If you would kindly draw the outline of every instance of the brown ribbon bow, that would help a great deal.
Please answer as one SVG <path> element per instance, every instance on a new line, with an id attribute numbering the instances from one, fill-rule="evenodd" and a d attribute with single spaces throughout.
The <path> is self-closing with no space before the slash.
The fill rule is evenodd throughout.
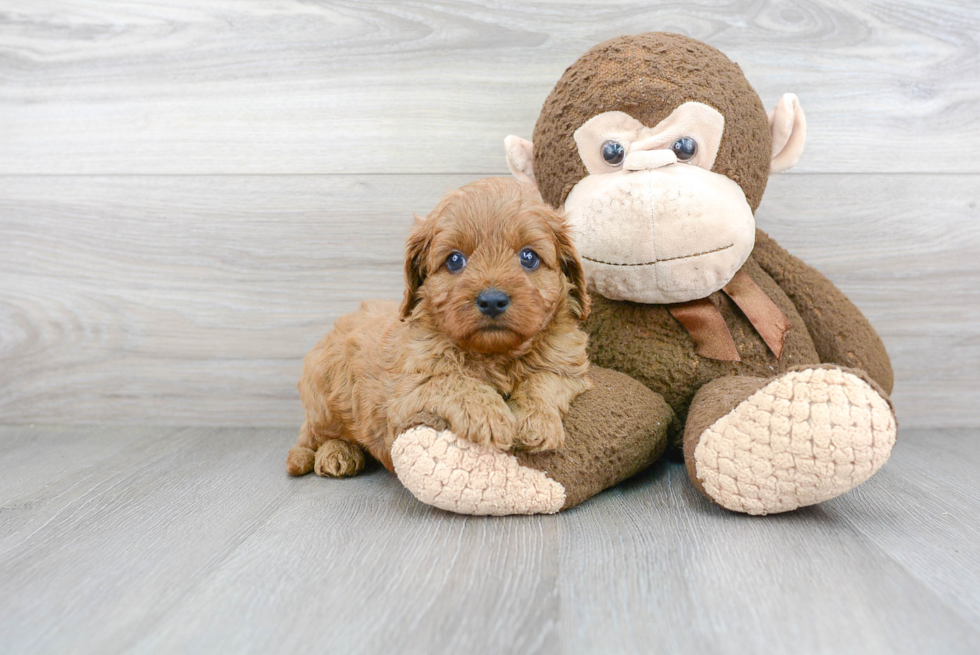
<path id="1" fill-rule="evenodd" d="M 668 305 L 668 310 L 686 329 L 695 343 L 699 355 L 713 359 L 738 362 L 740 358 L 730 332 L 719 309 L 709 297 L 677 304 Z M 739 307 L 778 359 L 784 346 L 785 336 L 791 325 L 789 321 L 778 307 L 748 274 L 741 269 L 722 290 Z"/>

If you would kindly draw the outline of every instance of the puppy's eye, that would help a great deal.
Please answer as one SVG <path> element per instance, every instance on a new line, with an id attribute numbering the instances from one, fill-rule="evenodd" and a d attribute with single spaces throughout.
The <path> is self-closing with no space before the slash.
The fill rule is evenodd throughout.
<path id="1" fill-rule="evenodd" d="M 616 141 L 608 140 L 601 145 L 601 154 L 604 161 L 610 166 L 617 167 L 623 163 L 625 156 L 625 149 L 623 145 Z"/>
<path id="2" fill-rule="evenodd" d="M 528 271 L 533 271 L 540 265 L 540 258 L 534 251 L 529 248 L 525 248 L 520 251 L 519 256 L 522 267 Z"/>
<path id="3" fill-rule="evenodd" d="M 453 273 L 456 273 L 462 270 L 466 265 L 467 261 L 465 256 L 460 251 L 453 251 L 447 258 L 445 264 L 447 270 Z"/>
<path id="4" fill-rule="evenodd" d="M 697 143 L 692 137 L 682 137 L 674 142 L 671 148 L 679 161 L 687 161 L 694 157 L 697 152 Z"/>

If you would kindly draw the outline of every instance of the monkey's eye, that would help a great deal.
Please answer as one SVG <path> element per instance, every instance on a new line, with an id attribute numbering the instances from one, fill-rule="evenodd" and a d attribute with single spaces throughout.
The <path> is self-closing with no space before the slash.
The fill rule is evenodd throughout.
<path id="1" fill-rule="evenodd" d="M 447 270 L 452 273 L 457 273 L 465 267 L 467 262 L 466 258 L 460 251 L 453 251 L 447 258 L 445 264 Z"/>
<path id="2" fill-rule="evenodd" d="M 694 157 L 697 152 L 697 143 L 692 137 L 681 137 L 672 144 L 672 150 L 679 161 L 687 161 Z"/>
<path id="3" fill-rule="evenodd" d="M 623 163 L 625 156 L 625 149 L 623 145 L 616 141 L 608 140 L 601 145 L 601 152 L 603 160 L 610 166 L 617 167 Z"/>
<path id="4" fill-rule="evenodd" d="M 539 267 L 540 262 L 540 258 L 534 251 L 529 248 L 525 248 L 520 251 L 519 256 L 520 261 L 523 268 L 528 271 L 532 271 Z"/>

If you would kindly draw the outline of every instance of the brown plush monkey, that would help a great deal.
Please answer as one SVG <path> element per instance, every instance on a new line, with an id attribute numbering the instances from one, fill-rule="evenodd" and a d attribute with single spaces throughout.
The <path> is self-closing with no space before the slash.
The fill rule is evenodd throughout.
<path id="1" fill-rule="evenodd" d="M 755 227 L 754 216 L 770 174 L 795 165 L 804 145 L 805 119 L 795 96 L 785 95 L 769 115 L 737 65 L 712 47 L 682 35 L 654 33 L 616 38 L 594 47 L 566 71 L 544 104 L 531 143 L 513 136 L 504 141 L 513 175 L 539 188 L 544 200 L 566 212 L 593 291 L 593 312 L 588 324 L 591 362 L 626 374 L 631 380 L 594 367 L 600 385 L 574 403 L 566 421 L 567 447 L 560 453 L 515 456 L 474 450 L 448 432 L 419 427 L 399 437 L 393 450 L 399 477 L 422 501 L 464 513 L 547 512 L 570 506 L 635 472 L 657 457 L 668 439 L 682 452 L 692 482 L 709 498 L 728 509 L 755 514 L 781 512 L 827 500 L 865 481 L 885 462 L 896 440 L 896 422 L 888 396 L 894 383 L 890 363 L 880 338 L 854 305 L 825 277 L 790 254 Z"/>

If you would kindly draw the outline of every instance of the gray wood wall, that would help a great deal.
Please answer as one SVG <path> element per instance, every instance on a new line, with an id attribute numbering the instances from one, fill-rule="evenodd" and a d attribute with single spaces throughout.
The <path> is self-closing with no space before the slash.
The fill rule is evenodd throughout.
<path id="1" fill-rule="evenodd" d="M 739 63 L 768 106 L 787 90 L 798 93 L 808 115 L 809 139 L 802 161 L 793 171 L 773 178 L 758 214 L 758 224 L 836 281 L 873 320 L 895 360 L 899 417 L 905 427 L 980 426 L 980 34 L 980 2 L 919 2 L 738 0 L 726 2 L 348 2 L 138 0 L 131 2 L 1 0 L 0 5 L 0 423 L 133 423 L 207 425 L 298 425 L 301 413 L 295 390 L 302 357 L 336 317 L 364 298 L 400 295 L 402 242 L 414 212 L 426 213 L 445 190 L 486 175 L 506 174 L 501 138 L 511 133 L 529 137 L 542 101 L 566 66 L 593 44 L 618 34 L 654 30 L 683 32 L 720 48 Z"/>

